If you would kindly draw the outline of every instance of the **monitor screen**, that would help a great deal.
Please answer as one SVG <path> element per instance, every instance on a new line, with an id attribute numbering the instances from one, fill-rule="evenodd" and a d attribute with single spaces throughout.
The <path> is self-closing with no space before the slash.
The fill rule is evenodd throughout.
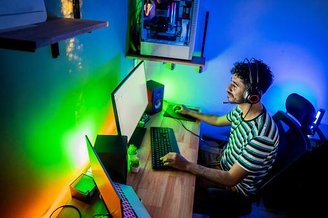
<path id="1" fill-rule="evenodd" d="M 137 126 L 140 119 L 145 111 L 148 104 L 147 90 L 147 86 L 145 74 L 144 63 L 142 60 L 120 83 L 111 94 L 114 111 L 115 119 L 117 130 L 119 135 L 126 135 L 129 142 L 133 133 Z"/>
<path id="2" fill-rule="evenodd" d="M 86 138 L 87 147 L 93 178 L 96 184 L 100 194 L 110 214 L 115 218 L 119 218 L 123 217 L 122 207 L 121 200 L 118 194 L 113 185 L 113 183 L 108 173 L 100 160 L 100 159 L 88 137 L 89 136 L 85 136 Z"/>

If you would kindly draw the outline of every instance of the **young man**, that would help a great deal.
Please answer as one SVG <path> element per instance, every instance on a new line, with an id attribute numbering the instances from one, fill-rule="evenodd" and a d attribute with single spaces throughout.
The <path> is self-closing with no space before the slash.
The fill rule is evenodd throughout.
<path id="1" fill-rule="evenodd" d="M 231 125 L 230 133 L 228 142 L 219 157 L 217 157 L 217 163 L 215 167 L 208 167 L 206 160 L 199 164 L 190 162 L 180 155 L 175 153 L 169 153 L 161 158 L 164 164 L 180 170 L 189 172 L 197 176 L 197 183 L 196 190 L 206 190 L 205 196 L 199 201 L 206 211 L 214 217 L 219 214 L 222 217 L 233 217 L 234 212 L 238 211 L 237 207 L 242 206 L 256 195 L 258 189 L 261 185 L 264 178 L 270 170 L 275 159 L 279 139 L 278 130 L 274 122 L 261 102 L 261 97 L 267 90 L 272 83 L 273 79 L 272 73 L 269 67 L 260 60 L 252 59 L 251 60 L 245 59 L 245 61 L 235 63 L 231 71 L 232 75 L 231 83 L 227 86 L 228 102 L 236 105 L 236 107 L 226 115 L 219 116 L 200 113 L 190 110 L 183 105 L 178 109 L 178 113 L 187 114 L 214 126 L 224 126 Z M 215 189 L 210 189 L 211 187 L 203 184 L 215 184 Z"/>

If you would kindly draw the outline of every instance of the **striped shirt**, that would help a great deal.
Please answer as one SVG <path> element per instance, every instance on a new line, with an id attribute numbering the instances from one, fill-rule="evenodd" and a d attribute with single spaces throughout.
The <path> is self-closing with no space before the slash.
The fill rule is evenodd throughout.
<path id="1" fill-rule="evenodd" d="M 276 156 L 279 140 L 278 128 L 264 107 L 263 112 L 254 119 L 245 121 L 243 118 L 241 109 L 237 105 L 231 112 L 227 114 L 227 119 L 232 123 L 230 133 L 229 140 L 223 153 L 220 162 L 222 169 L 228 172 L 234 163 L 236 163 L 250 173 L 239 183 L 236 186 L 237 191 L 247 196 L 255 195 L 257 190 L 261 184 L 261 182 L 271 168 Z"/>

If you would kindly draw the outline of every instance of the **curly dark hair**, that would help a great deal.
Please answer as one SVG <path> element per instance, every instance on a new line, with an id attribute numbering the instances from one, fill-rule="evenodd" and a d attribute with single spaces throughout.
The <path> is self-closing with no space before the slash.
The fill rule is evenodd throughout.
<path id="1" fill-rule="evenodd" d="M 262 92 L 262 94 L 264 94 L 273 82 L 273 77 L 274 77 L 270 69 L 270 67 L 261 60 L 252 58 L 251 60 L 245 59 L 244 61 L 236 62 L 231 70 L 231 74 L 234 74 L 242 80 L 246 86 L 246 87 L 250 87 L 251 83 L 250 78 L 252 76 L 252 82 L 256 84 L 257 80 L 257 73 L 258 75 L 258 81 L 257 86 Z M 250 76 L 250 75 L 252 71 L 252 75 Z"/>

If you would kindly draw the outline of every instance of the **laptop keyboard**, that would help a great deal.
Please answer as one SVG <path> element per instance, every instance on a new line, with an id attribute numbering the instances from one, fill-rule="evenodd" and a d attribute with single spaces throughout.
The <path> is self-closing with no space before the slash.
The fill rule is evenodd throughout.
<path id="1" fill-rule="evenodd" d="M 114 181 L 114 187 L 118 193 L 122 201 L 122 205 L 123 215 L 124 218 L 137 218 L 137 216 L 134 211 L 131 205 L 127 199 L 121 188 L 119 183 L 115 183 Z"/>
<path id="2" fill-rule="evenodd" d="M 161 157 L 170 152 L 173 152 L 180 153 L 176 139 L 173 128 L 163 127 L 150 127 L 151 144 L 152 164 L 152 168 L 155 169 L 162 169 L 166 168 L 163 163 L 160 159 Z"/>

